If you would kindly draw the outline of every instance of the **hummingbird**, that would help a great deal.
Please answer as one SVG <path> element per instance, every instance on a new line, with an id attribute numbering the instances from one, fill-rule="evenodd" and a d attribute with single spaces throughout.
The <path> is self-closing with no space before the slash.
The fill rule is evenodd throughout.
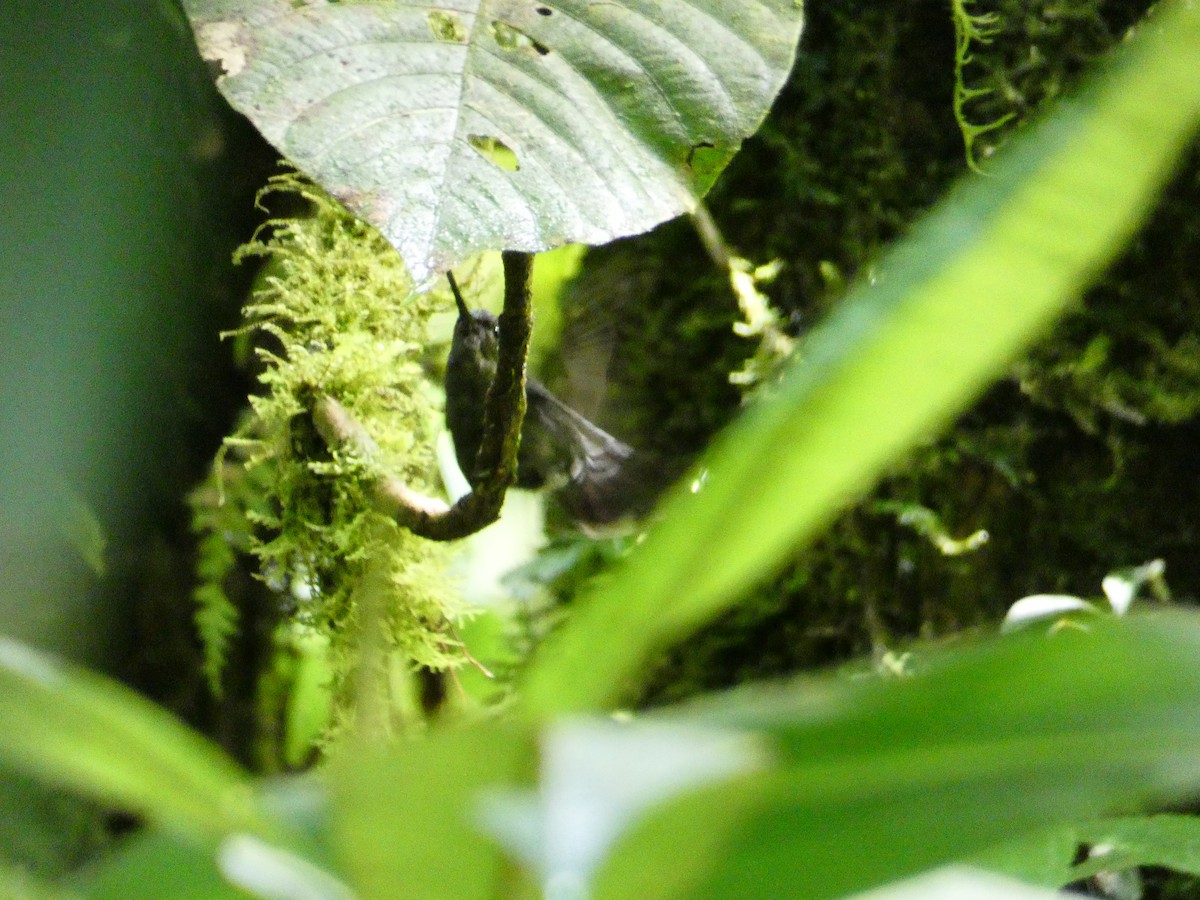
<path id="1" fill-rule="evenodd" d="M 547 489 L 576 524 L 588 531 L 648 513 L 656 494 L 644 477 L 645 461 L 631 447 L 604 431 L 558 398 L 534 378 L 526 378 L 527 408 L 518 452 L 516 486 L 525 489 Z M 477 481 L 476 459 L 482 438 L 485 400 L 497 368 L 499 324 L 497 318 L 484 309 L 469 310 L 452 276 L 448 276 L 459 311 L 445 373 L 445 420 L 453 439 L 458 465 L 473 486 Z"/>

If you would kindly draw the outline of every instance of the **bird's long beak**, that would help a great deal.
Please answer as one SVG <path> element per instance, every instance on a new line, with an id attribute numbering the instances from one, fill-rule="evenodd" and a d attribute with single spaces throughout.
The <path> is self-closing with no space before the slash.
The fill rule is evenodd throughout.
<path id="1" fill-rule="evenodd" d="M 452 271 L 448 270 L 446 276 L 454 296 L 460 317 L 465 318 L 470 318 L 471 313 L 462 296 Z"/>

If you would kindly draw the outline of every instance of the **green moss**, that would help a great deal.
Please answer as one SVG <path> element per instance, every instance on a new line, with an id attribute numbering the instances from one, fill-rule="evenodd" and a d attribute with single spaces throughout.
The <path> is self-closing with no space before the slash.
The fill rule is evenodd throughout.
<path id="1" fill-rule="evenodd" d="M 344 706 L 363 677 L 353 670 L 364 642 L 378 642 L 383 654 L 409 668 L 448 669 L 465 660 L 455 629 L 468 613 L 446 580 L 446 548 L 416 537 L 374 511 L 373 486 L 380 474 L 397 475 L 418 490 L 433 493 L 438 489 L 434 448 L 440 417 L 438 393 L 428 382 L 420 362 L 429 315 L 449 304 L 442 294 L 416 294 L 397 254 L 376 232 L 294 174 L 275 176 L 262 195 L 305 200 L 305 215 L 271 220 L 237 258 L 261 257 L 267 262 L 246 312 L 242 333 L 254 336 L 263 392 L 250 398 L 252 416 L 226 444 L 225 462 L 246 472 L 260 493 L 237 504 L 252 529 L 251 551 L 259 560 L 261 574 L 300 624 L 328 638 L 337 692 Z M 337 398 L 374 439 L 379 452 L 368 460 L 343 450 L 331 453 L 315 431 L 308 410 L 317 391 Z M 219 640 L 229 629 L 218 604 L 209 604 L 212 634 Z M 369 574 L 373 601 L 371 615 L 364 614 L 359 601 Z M 402 698 L 395 698 L 394 710 L 408 706 Z"/>

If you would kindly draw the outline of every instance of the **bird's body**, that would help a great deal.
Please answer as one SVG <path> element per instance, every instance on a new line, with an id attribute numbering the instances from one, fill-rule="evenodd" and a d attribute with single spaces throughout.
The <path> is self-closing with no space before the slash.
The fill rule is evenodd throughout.
<path id="1" fill-rule="evenodd" d="M 536 380 L 529 377 L 526 384 L 527 407 L 518 454 L 516 487 L 531 489 L 549 488 L 575 522 L 585 526 L 601 526 L 647 512 L 649 497 L 635 474 L 640 461 L 632 448 L 610 435 L 561 401 Z M 476 459 L 482 438 L 486 394 L 495 375 L 498 346 L 498 324 L 496 318 L 484 310 L 468 310 L 456 291 L 459 311 L 445 377 L 447 426 L 453 436 L 458 464 L 470 483 L 476 484 Z"/>

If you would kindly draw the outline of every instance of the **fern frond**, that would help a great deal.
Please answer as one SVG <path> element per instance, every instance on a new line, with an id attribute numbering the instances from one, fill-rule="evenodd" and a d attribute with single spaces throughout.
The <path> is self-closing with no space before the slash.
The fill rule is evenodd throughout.
<path id="1" fill-rule="evenodd" d="M 967 119 L 966 106 L 971 101 L 992 93 L 992 89 L 967 87 L 965 80 L 965 69 L 973 60 L 971 45 L 989 43 L 999 29 L 999 17 L 994 13 L 972 14 L 967 7 L 973 4 L 975 0 L 951 0 L 951 10 L 955 33 L 955 54 L 953 112 L 962 134 L 967 165 L 973 171 L 983 173 L 976 159 L 975 142 L 980 136 L 1001 127 L 1011 120 L 1015 114 L 1011 112 L 989 122 L 977 124 Z"/>

